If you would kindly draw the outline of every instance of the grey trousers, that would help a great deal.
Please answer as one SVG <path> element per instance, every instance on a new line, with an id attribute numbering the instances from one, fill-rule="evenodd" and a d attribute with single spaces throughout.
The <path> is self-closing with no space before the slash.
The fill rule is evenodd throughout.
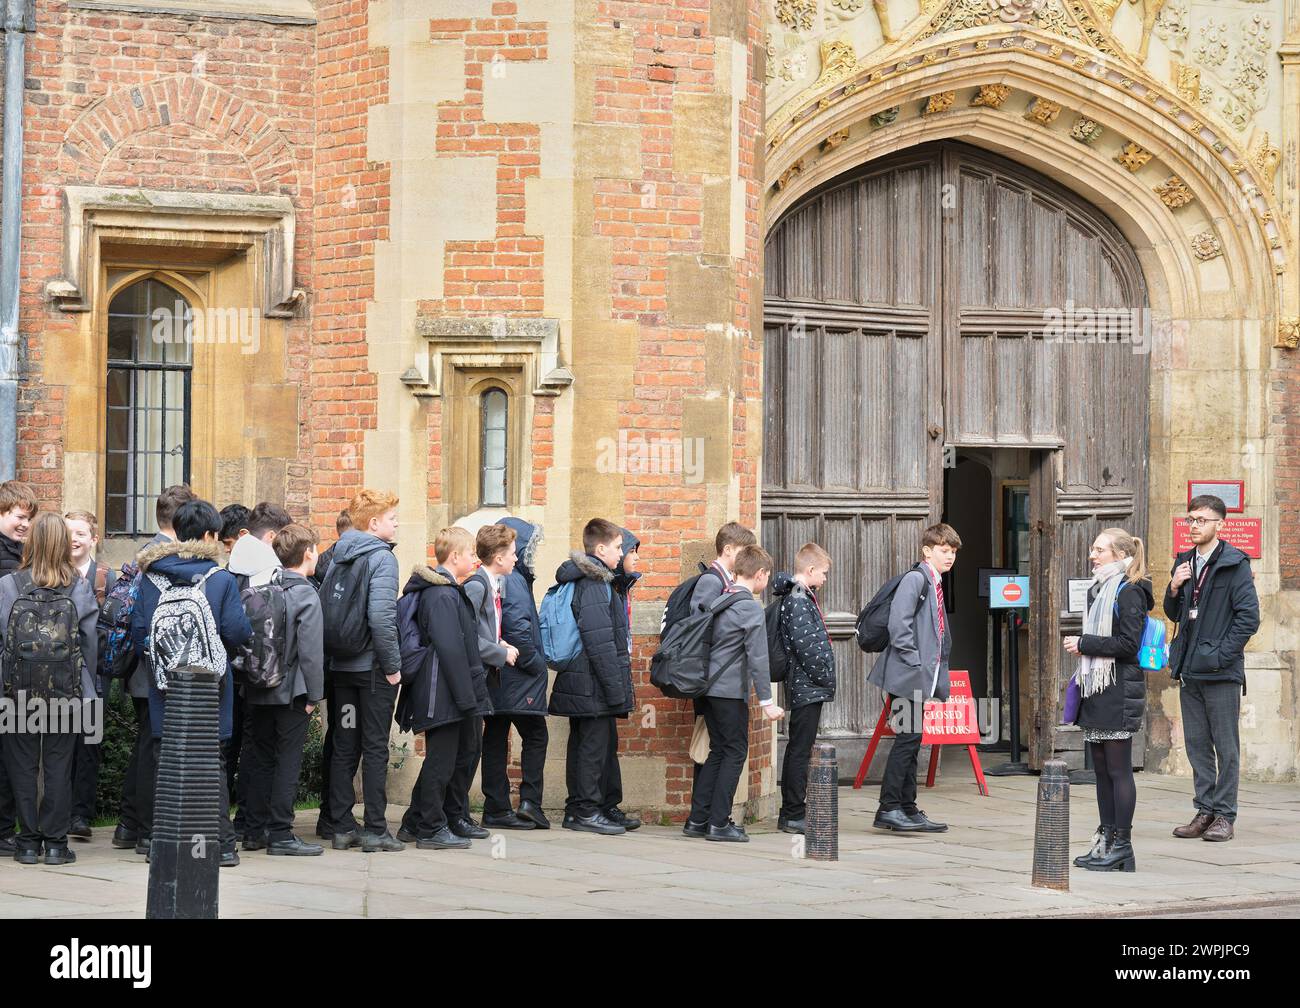
<path id="1" fill-rule="evenodd" d="M 1181 680 L 1180 702 L 1186 751 L 1193 770 L 1195 807 L 1200 812 L 1222 817 L 1233 823 L 1236 819 L 1239 775 L 1239 718 L 1242 687 L 1239 683 L 1218 681 L 1208 682 L 1185 678 Z"/>

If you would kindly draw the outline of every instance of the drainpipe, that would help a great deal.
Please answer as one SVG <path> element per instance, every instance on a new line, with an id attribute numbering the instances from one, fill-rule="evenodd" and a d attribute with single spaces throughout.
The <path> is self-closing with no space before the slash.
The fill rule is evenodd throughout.
<path id="1" fill-rule="evenodd" d="M 23 116 L 25 73 L 26 34 L 35 31 L 34 0 L 4 0 L 5 68 L 3 142 L 2 155 L 3 177 L 0 192 L 0 481 L 12 479 L 16 473 L 17 435 L 17 401 L 19 370 L 18 349 L 23 147 Z"/>

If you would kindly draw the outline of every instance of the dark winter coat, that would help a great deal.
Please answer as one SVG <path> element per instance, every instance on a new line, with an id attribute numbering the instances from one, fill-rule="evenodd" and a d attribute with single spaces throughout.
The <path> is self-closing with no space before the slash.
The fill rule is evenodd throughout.
<path id="1" fill-rule="evenodd" d="M 558 673 L 553 687 L 549 708 L 551 714 L 570 717 L 592 717 L 615 716 L 629 712 L 634 705 L 628 644 L 629 630 L 624 598 L 611 588 L 615 573 L 594 556 L 575 552 L 556 570 L 557 583 L 575 582 L 574 602 L 583 651 L 569 670 Z"/>
<path id="2" fill-rule="evenodd" d="M 542 537 L 537 527 L 521 519 L 509 517 L 498 522 L 515 530 L 518 559 L 514 571 L 505 578 L 502 619 L 502 635 L 505 641 L 518 649 L 519 655 L 514 666 L 503 666 L 496 681 L 489 677 L 488 684 L 494 713 L 511 715 L 545 715 L 547 711 L 548 668 L 542 642 L 539 616 L 533 590 L 535 575 L 535 553 Z"/>
<path id="3" fill-rule="evenodd" d="M 356 683 L 373 683 L 376 675 L 388 676 L 400 673 L 401 665 L 397 626 L 398 566 L 390 544 L 370 533 L 353 529 L 345 532 L 334 547 L 331 573 L 337 573 L 338 565 L 349 562 L 364 564 L 369 582 L 367 601 L 367 615 L 371 639 L 370 647 L 359 655 L 349 657 L 329 656 L 331 672 L 337 682 L 344 678 Z"/>
<path id="4" fill-rule="evenodd" d="M 285 595 L 286 615 L 285 654 L 286 676 L 279 686 L 269 689 L 243 686 L 244 702 L 256 706 L 285 706 L 295 701 L 315 705 L 324 698 L 323 645 L 324 626 L 320 600 L 315 587 L 307 577 L 292 571 L 281 571 L 280 576 Z"/>
<path id="5" fill-rule="evenodd" d="M 309 579 L 318 591 L 323 585 L 333 559 L 336 542 L 319 554 L 316 569 Z"/>
<path id="6" fill-rule="evenodd" d="M 1082 699 L 1076 723 L 1079 727 L 1137 733 L 1144 723 L 1146 688 L 1146 672 L 1137 662 L 1148 613 L 1155 607 L 1151 581 L 1145 580 L 1123 584 L 1117 597 L 1118 616 L 1112 618 L 1112 634 L 1108 637 L 1085 634 L 1080 637 L 1078 647 L 1082 655 L 1115 659 L 1115 681 L 1100 692 Z M 1088 591 L 1089 606 L 1095 598 L 1099 587 L 1095 582 Z"/>
<path id="7" fill-rule="evenodd" d="M 824 621 L 814 593 L 785 572 L 777 574 L 772 585 L 773 594 L 780 600 L 779 626 L 781 638 L 788 656 L 788 667 L 785 689 L 787 703 L 791 710 L 814 703 L 833 702 L 836 688 L 835 658 Z"/>
<path id="8" fill-rule="evenodd" d="M 396 707 L 395 721 L 403 731 L 424 732 L 440 726 L 461 721 L 466 717 L 492 714 L 486 686 L 486 673 L 479 656 L 477 628 L 473 607 L 462 586 L 442 567 L 434 569 L 421 565 L 416 567 L 402 593 L 420 593 L 416 619 L 423 642 L 432 644 L 432 651 L 412 683 L 403 683 Z"/>
<path id="9" fill-rule="evenodd" d="M 23 544 L 0 533 L 0 574 L 8 573 L 17 570 L 21 565 Z"/>
<path id="10" fill-rule="evenodd" d="M 1171 644 L 1169 666 L 1172 677 L 1205 681 L 1232 681 L 1245 686 L 1244 649 L 1260 625 L 1259 604 L 1249 559 L 1241 550 L 1221 541 L 1210 558 L 1198 602 L 1198 619 L 1189 619 L 1195 578 L 1185 581 L 1177 593 L 1165 592 L 1163 606 L 1166 616 L 1177 625 L 1177 634 Z M 1175 557 L 1173 570 L 1196 557 L 1194 549 Z"/>
<path id="11" fill-rule="evenodd" d="M 132 646 L 139 657 L 148 653 L 151 621 L 160 598 L 160 591 L 148 575 L 161 576 L 176 585 L 194 583 L 216 567 L 221 548 L 219 543 L 191 541 L 165 543 L 147 547 L 138 554 L 137 562 L 143 575 L 136 603 L 132 613 L 131 634 Z M 240 598 L 235 576 L 224 570 L 219 570 L 204 583 L 204 594 L 212 611 L 215 624 L 228 656 L 227 671 L 221 682 L 220 739 L 228 739 L 232 733 L 234 690 L 229 662 L 238 647 L 252 639 L 252 629 Z M 156 739 L 162 737 L 164 700 L 150 674 L 148 701 L 152 734 Z"/>

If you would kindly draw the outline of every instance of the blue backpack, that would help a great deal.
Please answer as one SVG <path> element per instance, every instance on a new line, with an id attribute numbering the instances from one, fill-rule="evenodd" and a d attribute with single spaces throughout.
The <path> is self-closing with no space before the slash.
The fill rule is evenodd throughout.
<path id="1" fill-rule="evenodd" d="M 1168 646 L 1166 640 L 1166 627 L 1164 622 L 1148 615 L 1145 619 L 1145 623 L 1138 654 L 1138 663 L 1141 668 L 1151 671 L 1159 671 L 1164 669 L 1168 662 Z M 1115 616 L 1119 615 L 1118 602 L 1120 593 L 1117 592 L 1115 603 Z"/>
<path id="2" fill-rule="evenodd" d="M 547 657 L 548 667 L 559 672 L 569 671 L 571 666 L 582 655 L 582 646 L 575 604 L 575 580 L 553 585 L 545 594 L 540 609 L 540 621 L 543 649 Z M 612 598 L 609 585 L 605 583 L 606 599 Z"/>

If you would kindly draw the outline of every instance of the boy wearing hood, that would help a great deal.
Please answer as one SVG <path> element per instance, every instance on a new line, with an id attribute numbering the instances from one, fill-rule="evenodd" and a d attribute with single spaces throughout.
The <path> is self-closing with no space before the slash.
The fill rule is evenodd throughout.
<path id="1" fill-rule="evenodd" d="M 608 779 L 608 760 L 615 718 L 629 712 L 634 705 L 630 666 L 629 631 L 625 601 L 611 586 L 623 552 L 623 534 L 619 527 L 599 517 L 588 522 L 583 530 L 583 553 L 575 552 L 557 569 L 557 583 L 575 582 L 573 604 L 583 651 L 567 670 L 557 673 L 549 706 L 550 713 L 569 718 L 569 735 L 566 760 L 567 795 L 563 828 L 606 835 L 625 834 L 626 828 L 610 820 L 602 811 L 609 803 L 603 786 Z"/>
<path id="2" fill-rule="evenodd" d="M 386 818 L 386 777 L 390 753 L 389 736 L 401 675 L 401 662 L 397 625 L 398 565 L 392 550 L 397 531 L 397 497 L 391 493 L 366 489 L 355 496 L 347 509 L 355 527 L 343 534 L 335 546 L 330 570 L 321 594 L 326 625 L 326 654 L 329 661 L 338 711 L 330 773 L 329 803 L 334 850 L 345 850 L 358 845 L 364 852 L 401 851 L 404 845 L 389 833 Z M 331 610 L 331 596 L 354 577 L 362 578 L 365 601 L 366 643 L 357 654 L 343 654 L 330 646 L 330 627 L 344 616 Z M 352 811 L 355 798 L 352 779 L 361 765 L 365 812 L 364 830 L 359 828 Z"/>
<path id="3" fill-rule="evenodd" d="M 153 799 L 159 752 L 158 744 L 149 725 L 149 689 L 151 677 L 146 663 L 137 657 L 125 681 L 126 692 L 131 697 L 135 712 L 136 738 L 125 772 L 119 814 L 119 821 L 112 838 L 112 847 L 120 849 L 134 849 L 137 854 L 148 855 L 150 848 L 150 838 L 153 816 Z M 180 507 L 197 498 L 188 485 L 180 484 L 165 488 L 156 501 L 155 520 L 159 531 L 146 543 L 146 548 L 175 542 L 176 538 L 173 522 Z"/>
<path id="4" fill-rule="evenodd" d="M 267 584 L 281 565 L 272 547 L 275 536 L 292 522 L 290 515 L 282 508 L 269 502 L 259 502 L 251 511 L 247 511 L 239 528 L 235 529 L 233 545 L 229 547 L 227 570 L 234 574 L 240 591 L 248 587 L 259 587 Z M 248 777 L 261 771 L 245 764 L 251 749 L 252 712 L 245 702 L 245 687 L 237 678 L 233 704 L 232 735 L 226 746 L 227 782 L 237 806 L 234 825 L 237 834 L 244 842 L 244 850 L 258 850 L 265 846 L 265 838 L 259 835 L 247 836 L 245 828 Z M 230 521 L 223 511 L 223 536 L 232 530 Z"/>
<path id="5" fill-rule="evenodd" d="M 808 763 L 817 734 L 822 706 L 834 700 L 836 681 L 834 654 L 816 593 L 825 584 L 831 561 L 829 554 L 816 543 L 807 543 L 796 553 L 794 577 L 782 572 L 773 581 L 773 594 L 780 600 L 779 633 L 789 658 L 785 695 L 789 712 L 786 746 L 781 776 L 782 802 L 778 817 L 779 830 L 793 834 L 803 834 L 805 830 Z"/>
<path id="6" fill-rule="evenodd" d="M 430 651 L 412 678 L 404 683 L 396 716 L 400 729 L 425 734 L 425 755 L 402 826 L 403 834 L 413 836 L 419 849 L 463 849 L 471 846 L 471 839 L 450 829 L 447 814 L 448 794 L 462 748 L 477 749 L 480 717 L 490 712 L 485 673 L 478 651 L 479 631 L 474 606 L 461 584 L 475 569 L 474 539 L 464 528 L 454 527 L 441 530 L 435 542 L 436 569 L 418 565 L 406 584 L 403 595 L 418 593 L 416 620 L 421 645 Z"/>
<path id="7" fill-rule="evenodd" d="M 502 639 L 517 650 L 516 661 L 499 669 L 496 677 L 489 676 L 487 682 L 493 713 L 486 718 L 482 742 L 482 785 L 484 796 L 484 824 L 498 828 L 549 829 L 550 823 L 542 810 L 543 776 L 548 740 L 546 717 L 548 674 L 537 607 L 533 593 L 535 553 L 543 540 L 541 528 L 516 517 L 506 517 L 497 524 L 514 531 L 516 560 L 513 570 L 505 574 L 502 607 Z M 517 814 L 512 808 L 507 770 L 510 729 L 513 724 L 522 739 L 520 797 Z"/>
<path id="8" fill-rule="evenodd" d="M 178 541 L 145 547 L 136 558 L 143 577 L 130 623 L 133 650 L 142 657 L 149 653 L 152 617 L 161 597 L 153 578 L 158 577 L 177 585 L 191 585 L 203 580 L 203 590 L 228 657 L 252 638 L 252 629 L 241 601 L 235 577 L 227 571 L 215 569 L 222 548 L 218 539 L 222 522 L 214 506 L 204 500 L 194 500 L 182 505 L 175 515 L 174 528 Z M 229 797 L 222 751 L 221 764 L 218 830 L 221 844 L 221 867 L 239 865 L 235 831 L 228 815 Z M 229 663 L 220 683 L 220 738 L 224 741 L 231 736 L 233 709 L 232 672 Z M 149 727 L 156 744 L 162 735 L 165 698 L 158 689 L 153 674 L 149 675 Z"/>
<path id="9" fill-rule="evenodd" d="M 37 501 L 34 489 L 30 485 L 13 480 L 0 483 L 0 577 L 17 570 L 21 567 L 23 544 L 30 532 L 32 522 L 37 510 Z M 16 825 L 16 808 L 14 794 L 4 762 L 0 757 L 0 857 L 13 856 Z M 3 746 L 3 736 L 0 734 L 0 754 Z"/>

